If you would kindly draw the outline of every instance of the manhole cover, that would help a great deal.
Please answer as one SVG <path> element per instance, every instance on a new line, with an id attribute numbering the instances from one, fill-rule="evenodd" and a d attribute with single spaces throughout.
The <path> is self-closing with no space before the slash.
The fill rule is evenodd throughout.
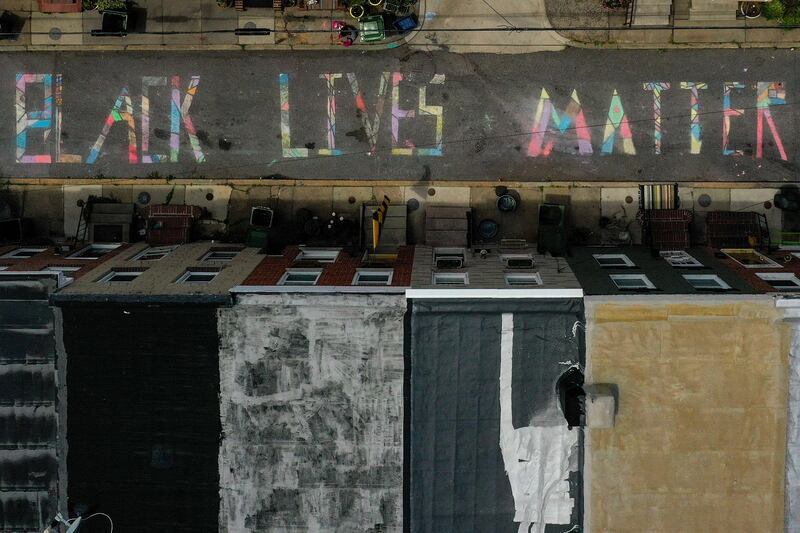
<path id="1" fill-rule="evenodd" d="M 704 207 L 708 207 L 710 206 L 712 202 L 711 197 L 707 194 L 701 194 L 698 199 L 698 202 L 700 206 Z"/>
<path id="2" fill-rule="evenodd" d="M 62 35 L 62 31 L 57 27 L 52 27 L 49 32 L 49 36 L 51 40 L 60 40 L 60 39 Z"/>
<path id="3" fill-rule="evenodd" d="M 409 211 L 413 211 L 417 210 L 420 206 L 420 204 L 418 200 L 413 198 L 407 201 L 407 207 Z"/>

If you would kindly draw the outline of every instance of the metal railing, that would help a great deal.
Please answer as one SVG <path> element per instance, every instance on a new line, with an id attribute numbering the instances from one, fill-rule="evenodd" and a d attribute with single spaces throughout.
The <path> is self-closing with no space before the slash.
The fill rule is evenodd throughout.
<path id="1" fill-rule="evenodd" d="M 633 24 L 636 4 L 636 0 L 629 0 L 626 7 L 625 20 L 625 26 L 630 28 Z"/>

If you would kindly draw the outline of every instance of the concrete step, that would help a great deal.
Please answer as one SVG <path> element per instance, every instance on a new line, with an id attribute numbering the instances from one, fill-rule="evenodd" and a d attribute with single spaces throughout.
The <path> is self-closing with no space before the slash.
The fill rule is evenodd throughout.
<path id="1" fill-rule="evenodd" d="M 674 20 L 688 20 L 690 11 L 690 0 L 675 0 L 673 4 L 674 8 Z"/>
<path id="2" fill-rule="evenodd" d="M 670 23 L 670 15 L 672 7 L 672 0 L 637 0 L 636 3 L 633 16 L 633 25 L 638 26 L 644 26 L 667 25 Z"/>
<path id="3" fill-rule="evenodd" d="M 732 22 L 736 21 L 738 2 L 737 0 L 691 0 L 689 19 L 694 22 L 708 22 L 717 21 Z"/>

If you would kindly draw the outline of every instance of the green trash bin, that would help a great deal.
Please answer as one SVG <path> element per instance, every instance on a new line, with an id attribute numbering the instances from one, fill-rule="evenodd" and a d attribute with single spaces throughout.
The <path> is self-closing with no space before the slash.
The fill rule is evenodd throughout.
<path id="1" fill-rule="evenodd" d="M 381 16 L 369 16 L 361 19 L 359 23 L 360 36 L 361 42 L 373 42 L 385 39 L 385 33 L 383 17 Z"/>
<path id="2" fill-rule="evenodd" d="M 264 228 L 250 228 L 247 232 L 245 243 L 247 247 L 266 248 L 268 240 L 268 229 Z"/>

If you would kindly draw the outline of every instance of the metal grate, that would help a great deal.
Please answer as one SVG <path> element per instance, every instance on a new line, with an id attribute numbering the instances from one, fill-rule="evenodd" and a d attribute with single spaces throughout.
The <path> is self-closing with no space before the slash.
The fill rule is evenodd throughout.
<path id="1" fill-rule="evenodd" d="M 761 248 L 770 246 L 769 230 L 765 215 L 754 212 L 717 211 L 708 213 L 706 221 L 707 238 L 709 246 L 716 248 Z"/>
<path id="2" fill-rule="evenodd" d="M 679 250 L 689 248 L 691 243 L 689 227 L 692 219 L 692 214 L 689 210 L 666 209 L 653 209 L 640 212 L 640 220 L 647 243 L 657 249 Z"/>

